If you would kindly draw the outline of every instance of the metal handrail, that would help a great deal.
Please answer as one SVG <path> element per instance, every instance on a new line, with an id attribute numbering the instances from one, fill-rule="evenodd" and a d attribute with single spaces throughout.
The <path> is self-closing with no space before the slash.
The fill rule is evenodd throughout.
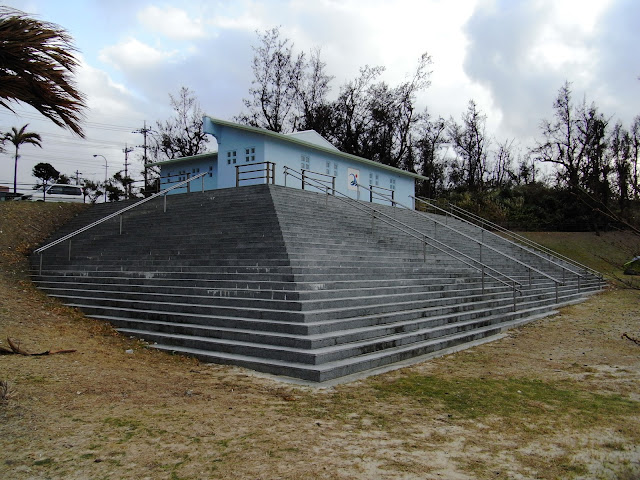
<path id="1" fill-rule="evenodd" d="M 322 184 L 331 185 L 332 191 L 335 191 L 335 185 L 336 177 L 332 175 L 305 169 L 301 169 L 302 181 L 302 190 L 304 190 L 305 181 L 309 174 L 313 175 L 317 175 L 330 178 L 332 180 L 327 180 L 310 177 L 315 181 Z M 286 185 L 286 174 L 285 176 L 285 187 Z"/>
<path id="2" fill-rule="evenodd" d="M 516 286 L 523 286 L 520 282 L 484 263 L 422 232 L 366 204 L 356 202 L 350 197 L 336 190 L 334 194 L 335 198 L 361 211 L 373 214 L 373 219 L 376 219 L 375 214 L 379 215 L 378 219 L 384 223 L 420 241 L 424 246 L 428 243 L 430 246 L 443 253 L 454 258 L 469 267 L 481 272 L 482 276 L 482 288 L 484 293 L 484 276 L 486 275 L 498 282 L 506 286 L 514 291 L 514 310 L 515 308 L 515 295 L 522 292 Z M 285 176 L 290 175 L 299 180 L 301 180 L 300 172 L 286 166 L 284 166 Z M 311 186 L 329 195 L 329 188 L 321 185 L 320 187 L 309 182 Z M 509 283 L 489 273 L 485 273 L 485 269 L 509 280 Z M 427 239 L 438 244 L 438 246 L 426 241 Z M 423 247 L 423 255 L 426 260 L 426 252 Z M 386 220 L 381 217 L 385 217 L 391 221 Z M 474 263 L 470 263 L 464 259 L 469 260 Z M 418 235 L 410 231 L 418 233 Z"/>
<path id="3" fill-rule="evenodd" d="M 527 246 L 546 254 L 570 263 L 572 266 L 577 267 L 601 279 L 604 276 L 598 271 L 580 263 L 547 247 L 507 229 L 495 223 L 481 217 L 447 201 L 449 207 L 464 215 L 466 215 L 477 221 L 478 221 L 515 239 Z M 414 197 L 417 200 L 427 203 L 434 208 L 444 211 L 445 213 L 462 221 L 468 223 L 472 222 L 452 213 L 433 204 L 426 199 Z M 575 274 L 579 273 L 542 256 L 536 252 L 528 251 L 550 262 Z M 487 229 L 482 225 L 473 225 L 505 241 L 509 240 Z M 520 248 L 525 248 L 515 241 L 509 242 Z"/>
<path id="4" fill-rule="evenodd" d="M 563 285 L 564 283 L 564 272 L 567 271 L 581 278 L 585 277 L 579 273 L 540 255 L 535 252 L 526 251 L 548 262 L 561 269 L 563 273 Z M 520 264 L 532 269 L 538 273 L 540 273 L 557 282 L 557 280 L 545 273 L 538 270 L 530 265 L 520 261 L 502 252 L 487 245 L 487 247 L 496 251 L 497 251 L 506 257 Z M 428 219 L 455 231 L 456 232 L 474 241 L 479 241 L 469 236 L 446 224 L 444 224 L 433 218 L 427 217 L 421 211 L 413 210 L 418 214 Z M 421 198 L 410 196 L 412 198 L 420 202 L 425 203 L 437 210 L 441 210 L 448 214 L 445 210 Z M 486 231 L 489 233 L 504 241 L 506 241 L 522 249 L 522 246 L 509 241 L 489 231 Z M 453 214 L 449 214 L 453 217 L 464 222 L 465 220 Z M 486 229 L 480 229 L 484 231 Z"/>
<path id="5" fill-rule="evenodd" d="M 236 187 L 240 187 L 240 182 L 244 182 L 250 180 L 265 179 L 267 184 L 275 184 L 275 163 L 268 161 L 264 161 L 262 162 L 257 162 L 241 165 L 236 165 Z M 263 172 L 265 173 L 258 176 L 241 178 L 242 175 L 256 172 Z M 251 170 L 245 170 L 259 165 L 264 165 L 264 168 L 259 168 Z"/>
<path id="6" fill-rule="evenodd" d="M 77 235 L 86 231 L 115 217 L 135 208 L 161 195 L 165 196 L 164 209 L 166 213 L 166 196 L 169 191 L 179 188 L 183 185 L 205 176 L 210 172 L 205 172 L 188 179 L 160 192 L 159 192 L 139 201 L 134 204 L 124 208 L 75 231 L 34 250 L 33 254 L 40 254 L 41 256 L 40 260 L 42 261 L 42 252 L 54 246 L 69 240 Z M 204 180 L 202 191 L 204 194 Z"/>
<path id="7" fill-rule="evenodd" d="M 482 241 L 480 241 L 450 226 L 435 219 L 426 217 L 421 213 L 399 202 L 396 202 L 397 205 L 406 209 L 414 212 L 443 227 L 453 231 L 457 234 L 470 240 L 477 243 L 480 247 L 481 251 L 483 246 L 488 249 L 524 267 L 529 270 L 529 282 L 531 285 L 531 271 L 534 271 L 552 281 L 556 284 L 556 290 L 558 285 L 564 285 L 564 281 L 561 281 L 546 273 L 503 252 L 488 245 Z M 385 200 L 389 200 L 388 196 L 375 192 L 377 196 Z"/>
<path id="8" fill-rule="evenodd" d="M 370 202 L 373 202 L 374 188 L 377 189 L 386 191 L 391 192 L 391 206 L 395 206 L 396 202 L 395 201 L 395 190 L 370 184 L 368 189 L 370 192 Z"/>

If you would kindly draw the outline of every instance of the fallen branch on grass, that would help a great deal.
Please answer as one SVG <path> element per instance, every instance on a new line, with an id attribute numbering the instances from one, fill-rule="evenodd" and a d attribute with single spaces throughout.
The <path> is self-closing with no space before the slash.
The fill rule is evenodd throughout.
<path id="1" fill-rule="evenodd" d="M 0 355 L 15 354 L 27 356 L 40 356 L 57 354 L 72 353 L 77 351 L 75 349 L 59 350 L 53 351 L 49 350 L 39 353 L 30 353 L 22 349 L 15 341 L 10 338 L 6 338 L 11 350 L 9 350 L 3 347 L 0 347 Z"/>
<path id="2" fill-rule="evenodd" d="M 622 338 L 626 338 L 630 340 L 635 343 L 635 344 L 640 345 L 640 340 L 639 340 L 636 338 L 630 336 L 626 333 L 623 333 L 622 336 Z"/>

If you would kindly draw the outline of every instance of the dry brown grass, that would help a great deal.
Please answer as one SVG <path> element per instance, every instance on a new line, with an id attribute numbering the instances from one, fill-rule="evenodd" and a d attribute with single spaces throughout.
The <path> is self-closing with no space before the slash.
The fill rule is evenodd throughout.
<path id="1" fill-rule="evenodd" d="M 0 473 L 4 478 L 109 479 L 132 478 L 199 479 L 203 478 L 296 479 L 374 478 L 473 479 L 637 478 L 640 471 L 640 391 L 640 347 L 621 336 L 626 332 L 639 336 L 640 292 L 614 289 L 511 332 L 502 340 L 345 385 L 324 389 L 297 387 L 233 367 L 200 364 L 194 360 L 150 350 L 138 341 L 118 335 L 110 326 L 87 318 L 38 292 L 25 275 L 25 262 L 10 236 L 30 245 L 38 240 L 36 234 L 25 235 L 18 222 L 41 226 L 35 205 L 18 212 L 9 209 L 13 224 L 7 229 L 7 207 L 0 203 L 0 270 L 0 339 L 16 338 L 27 352 L 75 347 L 77 353 L 44 357 L 0 356 L 0 379 L 9 381 L 16 395 L 0 405 Z"/>

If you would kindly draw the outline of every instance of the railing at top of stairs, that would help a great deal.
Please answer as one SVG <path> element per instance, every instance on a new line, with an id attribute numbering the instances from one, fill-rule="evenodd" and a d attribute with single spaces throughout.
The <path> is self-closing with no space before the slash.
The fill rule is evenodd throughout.
<path id="1" fill-rule="evenodd" d="M 141 200 L 131 205 L 121 209 L 98 220 L 62 237 L 34 250 L 34 254 L 40 254 L 39 265 L 39 274 L 42 275 L 42 268 L 43 252 L 50 248 L 68 240 L 69 242 L 69 261 L 71 257 L 71 239 L 76 236 L 92 228 L 120 215 L 120 234 L 122 234 L 122 215 L 126 212 L 134 209 L 160 196 L 164 196 L 163 212 L 167 211 L 167 193 L 200 178 L 202 179 L 202 193 L 204 193 L 204 177 L 210 172 L 205 172 L 189 178 L 168 188 Z"/>
<path id="2" fill-rule="evenodd" d="M 547 255 L 563 261 L 596 277 L 603 283 L 603 275 L 599 272 L 551 249 L 520 235 L 449 202 L 446 203 L 450 210 L 440 207 L 430 200 L 418 197 L 411 197 L 416 200 L 423 203 L 447 216 L 454 218 L 480 229 L 483 234 L 486 232 L 503 241 L 522 249 L 552 264 L 575 274 L 576 272 L 540 254 Z M 509 238 L 497 235 L 493 230 L 498 231 Z"/>
<path id="3" fill-rule="evenodd" d="M 327 200 L 331 196 L 360 211 L 372 216 L 372 228 L 376 219 L 409 236 L 419 241 L 423 247 L 423 260 L 426 261 L 426 249 L 427 245 L 453 258 L 467 266 L 481 273 L 482 294 L 485 289 L 485 275 L 506 286 L 513 291 L 513 308 L 516 312 L 516 295 L 521 292 L 522 284 L 508 275 L 436 239 L 365 203 L 356 201 L 347 195 L 332 189 L 327 185 L 310 178 L 305 178 L 306 184 L 326 194 Z M 285 165 L 284 170 L 285 177 L 290 176 L 302 181 L 302 173 Z M 558 298 L 558 283 L 556 283 L 556 302 Z"/>

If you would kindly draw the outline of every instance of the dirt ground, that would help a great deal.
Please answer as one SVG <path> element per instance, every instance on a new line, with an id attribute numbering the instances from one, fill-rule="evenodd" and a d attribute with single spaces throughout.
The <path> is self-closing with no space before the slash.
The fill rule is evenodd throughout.
<path id="1" fill-rule="evenodd" d="M 37 220 L 42 213 L 0 206 L 0 347 L 8 347 L 6 337 L 18 340 L 22 348 L 31 352 L 76 348 L 76 353 L 41 356 L 0 355 L 0 379 L 9 382 L 7 398 L 0 401 L 0 476 L 18 479 L 195 479 L 218 478 L 277 479 L 546 479 L 565 478 L 640 479 L 640 345 L 631 340 L 640 337 L 640 291 L 613 289 L 508 333 L 499 340 L 394 371 L 327 388 L 300 387 L 235 367 L 200 364 L 196 360 L 160 353 L 44 296 L 28 282 L 23 254 L 51 227 L 74 212 L 51 210 L 48 221 Z"/>

